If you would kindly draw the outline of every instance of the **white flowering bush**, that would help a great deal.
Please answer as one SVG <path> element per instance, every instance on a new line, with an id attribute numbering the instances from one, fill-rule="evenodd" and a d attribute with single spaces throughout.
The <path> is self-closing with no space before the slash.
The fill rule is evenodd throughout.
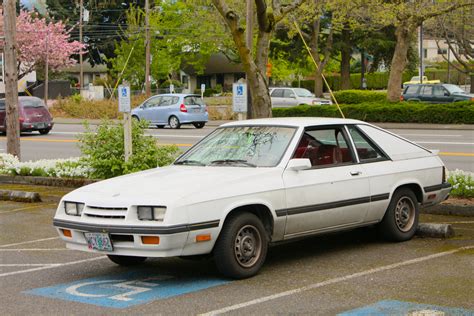
<path id="1" fill-rule="evenodd" d="M 14 156 L 7 154 L 0 154 L 0 174 L 10 175 L 33 176 L 53 177 L 64 178 L 89 178 L 93 172 L 92 168 L 88 167 L 80 158 L 58 159 L 44 160 L 21 162 Z"/>
<path id="2" fill-rule="evenodd" d="M 474 198 L 474 173 L 464 171 L 456 169 L 457 170 L 448 172 L 448 181 L 452 186 L 451 196 L 465 198 Z"/>

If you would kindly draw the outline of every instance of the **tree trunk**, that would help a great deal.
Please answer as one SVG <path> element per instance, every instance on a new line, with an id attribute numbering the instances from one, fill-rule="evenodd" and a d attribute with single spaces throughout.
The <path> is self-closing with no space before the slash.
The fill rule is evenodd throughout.
<path id="1" fill-rule="evenodd" d="M 351 49 L 350 36 L 350 30 L 344 28 L 341 34 L 342 38 L 341 59 L 341 89 L 346 90 L 351 89 L 350 72 Z"/>
<path id="2" fill-rule="evenodd" d="M 315 78 L 314 93 L 316 97 L 323 97 L 323 81 L 321 73 L 317 69 L 315 72 Z"/>
<path id="3" fill-rule="evenodd" d="M 392 59 L 389 78 L 387 96 L 387 100 L 392 102 L 396 102 L 400 100 L 402 81 L 402 77 L 407 61 L 407 55 L 410 44 L 411 36 L 411 30 L 407 26 L 402 24 L 396 28 L 396 36 L 397 42 L 395 48 L 394 54 Z"/>

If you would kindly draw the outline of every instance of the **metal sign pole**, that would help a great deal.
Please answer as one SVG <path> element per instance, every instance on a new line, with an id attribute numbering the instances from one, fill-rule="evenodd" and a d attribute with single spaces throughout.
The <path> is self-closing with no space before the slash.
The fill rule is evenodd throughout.
<path id="1" fill-rule="evenodd" d="M 126 163 L 132 155 L 132 122 L 131 116 L 130 87 L 127 83 L 119 86 L 119 112 L 123 113 L 124 140 L 124 156 Z"/>

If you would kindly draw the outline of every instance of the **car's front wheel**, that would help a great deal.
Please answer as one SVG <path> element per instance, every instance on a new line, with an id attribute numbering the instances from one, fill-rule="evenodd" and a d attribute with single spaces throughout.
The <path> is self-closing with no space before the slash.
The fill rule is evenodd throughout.
<path id="1" fill-rule="evenodd" d="M 403 188 L 398 190 L 394 193 L 385 215 L 382 221 L 379 225 L 380 232 L 384 238 L 393 241 L 403 241 L 410 240 L 414 235 L 418 226 L 419 208 L 418 201 L 413 191 L 407 188 Z"/>
<path id="2" fill-rule="evenodd" d="M 147 257 L 128 256 L 114 255 L 107 255 L 110 260 L 115 263 L 122 266 L 130 266 L 137 265 L 144 262 L 147 258 Z"/>
<path id="3" fill-rule="evenodd" d="M 244 279 L 256 275 L 265 261 L 268 247 L 268 237 L 265 229 L 261 221 L 256 215 L 249 213 L 239 213 L 231 216 L 226 222 L 219 236 L 214 249 L 214 257 L 216 265 L 219 271 L 226 276 L 237 279 Z"/>
<path id="4" fill-rule="evenodd" d="M 45 135 L 49 133 L 51 129 L 40 129 L 39 132 L 41 135 Z"/>

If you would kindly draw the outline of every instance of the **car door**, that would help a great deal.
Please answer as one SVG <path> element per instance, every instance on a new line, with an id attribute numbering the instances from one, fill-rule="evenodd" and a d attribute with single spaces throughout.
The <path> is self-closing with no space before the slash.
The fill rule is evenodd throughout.
<path id="1" fill-rule="evenodd" d="M 171 95 L 163 95 L 161 98 L 160 102 L 154 113 L 154 117 L 157 123 L 163 124 L 167 124 L 169 118 L 172 114 L 176 114 L 172 112 L 180 111 L 179 110 L 179 106 L 175 106 L 178 101 L 179 97 Z"/>
<path id="2" fill-rule="evenodd" d="M 449 93 L 449 91 L 442 86 L 441 85 L 437 85 L 433 87 L 433 101 L 435 101 L 437 103 L 449 103 L 454 101 L 454 100 L 453 96 Z"/>
<path id="3" fill-rule="evenodd" d="M 161 101 L 161 96 L 154 96 L 144 102 L 141 113 L 140 114 L 140 119 L 149 121 L 154 124 L 156 123 L 156 115 L 157 108 L 159 104 Z"/>
<path id="4" fill-rule="evenodd" d="M 284 89 L 284 93 L 283 96 L 284 102 L 287 107 L 290 107 L 299 105 L 298 102 L 296 95 L 292 89 Z"/>
<path id="5" fill-rule="evenodd" d="M 277 88 L 271 92 L 271 97 L 272 107 L 284 107 L 283 93 L 283 89 L 279 89 Z"/>
<path id="6" fill-rule="evenodd" d="M 432 102 L 433 100 L 433 86 L 431 85 L 425 85 L 421 87 L 420 92 L 420 98 L 419 96 L 420 101 L 427 102 Z"/>
<path id="7" fill-rule="evenodd" d="M 362 223 L 366 216 L 370 200 L 369 180 L 363 166 L 357 164 L 355 153 L 350 144 L 348 134 L 344 126 L 333 126 L 306 129 L 292 158 L 306 158 L 311 161 L 312 169 L 297 171 L 285 170 L 283 174 L 287 204 L 287 209 L 278 211 L 279 216 L 287 216 L 285 236 L 289 238 L 320 231 L 330 230 L 347 226 L 352 226 Z"/>

